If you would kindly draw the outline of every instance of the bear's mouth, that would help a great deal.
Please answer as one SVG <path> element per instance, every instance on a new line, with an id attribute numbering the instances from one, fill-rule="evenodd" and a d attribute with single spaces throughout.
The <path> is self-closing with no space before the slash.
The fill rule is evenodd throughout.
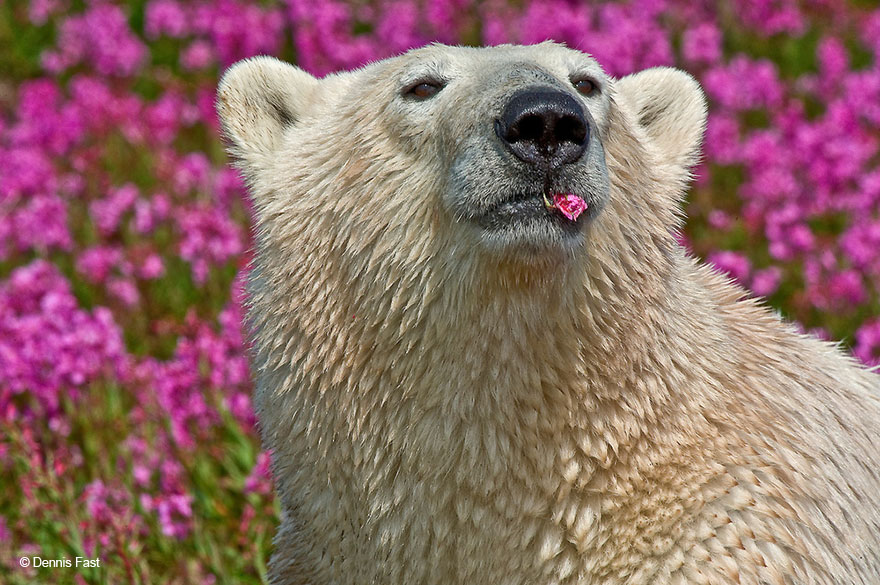
<path id="1" fill-rule="evenodd" d="M 478 217 L 478 222 L 483 229 L 494 230 L 506 229 L 527 223 L 544 222 L 556 226 L 568 234 L 577 234 L 589 213 L 590 206 L 587 200 L 577 194 L 557 192 L 549 194 L 545 192 L 535 193 L 524 192 L 512 195 L 493 204 Z"/>
<path id="2" fill-rule="evenodd" d="M 581 197 L 573 193 L 556 193 L 550 196 L 545 193 L 543 196 L 543 203 L 548 210 L 555 210 L 571 221 L 576 221 L 581 214 L 589 208 L 588 203 Z"/>

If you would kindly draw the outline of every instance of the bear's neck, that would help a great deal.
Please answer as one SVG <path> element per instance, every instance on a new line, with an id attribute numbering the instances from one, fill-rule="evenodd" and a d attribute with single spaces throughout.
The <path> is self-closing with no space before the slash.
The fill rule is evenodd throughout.
<path id="1" fill-rule="evenodd" d="M 555 265 L 507 263 L 487 258 L 444 282 L 443 290 L 424 307 L 418 329 L 423 332 L 420 342 L 399 352 L 392 362 L 408 364 L 392 381 L 403 392 L 399 395 L 401 415 L 408 420 L 409 441 L 431 452 L 436 462 L 448 458 L 448 466 L 470 461 L 479 467 L 496 464 L 498 470 L 515 468 L 529 445 L 565 443 L 562 449 L 577 449 L 602 462 L 617 457 L 656 430 L 657 420 L 673 423 L 672 411 L 686 412 L 692 398 L 678 395 L 674 381 L 683 377 L 674 358 L 694 351 L 679 331 L 693 331 L 693 324 L 676 321 L 688 316 L 671 300 L 690 296 L 673 288 L 685 280 L 676 273 L 686 268 L 686 259 L 668 235 L 670 247 L 620 251 L 620 255 L 591 250 Z M 552 470 L 556 461 L 532 461 L 532 469 Z M 508 459 L 493 451 L 504 445 Z M 559 449 L 546 449 L 543 453 L 559 453 Z"/>
<path id="2" fill-rule="evenodd" d="M 696 394 L 686 392 L 709 357 L 695 353 L 718 336 L 704 332 L 707 315 L 694 313 L 693 306 L 712 305 L 699 288 L 691 264 L 667 230 L 673 221 L 663 213 L 663 202 L 647 193 L 628 193 L 613 184 L 613 197 L 585 235 L 584 248 L 556 262 L 526 263 L 480 254 L 452 239 L 431 242 L 429 255 L 398 247 L 347 249 L 345 236 L 304 247 L 298 238 L 265 238 L 264 245 L 277 248 L 260 253 L 252 276 L 251 319 L 260 340 L 254 360 L 259 375 L 256 404 L 266 428 L 289 428 L 292 434 L 326 428 L 326 445 L 347 434 L 355 445 L 365 440 L 411 445 L 402 452 L 418 454 L 438 471 L 495 465 L 498 471 L 518 468 L 548 471 L 551 461 L 523 463 L 524 454 L 531 449 L 537 457 L 577 450 L 596 462 L 623 455 L 648 437 L 677 437 L 675 432 L 658 432 L 658 425 L 693 427 L 705 406 L 694 403 Z M 265 437 L 269 448 L 284 449 L 283 433 Z M 297 266 L 298 278 L 265 277 L 290 274 L 290 265 Z M 290 411 L 298 413 L 293 422 L 282 419 Z M 288 221 L 283 226 L 310 225 Z"/>

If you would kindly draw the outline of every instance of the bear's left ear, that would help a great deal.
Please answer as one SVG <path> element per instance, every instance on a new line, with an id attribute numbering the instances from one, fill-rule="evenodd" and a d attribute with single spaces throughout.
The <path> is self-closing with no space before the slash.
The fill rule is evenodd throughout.
<path id="1" fill-rule="evenodd" d="M 706 124 L 707 112 L 705 96 L 697 81 L 686 72 L 668 67 L 657 67 L 624 77 L 615 83 L 615 92 L 629 104 L 638 122 L 670 163 L 685 168 L 693 166 L 699 160 L 699 151 Z"/>
<path id="2" fill-rule="evenodd" d="M 224 134 L 230 142 L 230 152 L 245 163 L 253 163 L 256 156 L 273 154 L 286 128 L 296 123 L 314 99 L 320 81 L 299 68 L 271 57 L 259 56 L 236 63 L 225 73 L 218 87 L 217 110 Z"/>

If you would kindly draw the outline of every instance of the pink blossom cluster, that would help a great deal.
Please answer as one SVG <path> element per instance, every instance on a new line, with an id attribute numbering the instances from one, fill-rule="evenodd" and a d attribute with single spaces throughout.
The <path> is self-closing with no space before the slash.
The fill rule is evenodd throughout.
<path id="1" fill-rule="evenodd" d="M 683 67 L 703 84 L 710 106 L 704 158 L 685 206 L 690 219 L 681 240 L 710 262 L 809 330 L 844 342 L 864 364 L 880 364 L 880 9 L 823 0 L 737 0 L 723 5 L 701 0 L 632 0 L 587 3 L 568 0 L 284 0 L 150 0 L 131 4 L 108 0 L 31 0 L 2 7 L 20 34 L 13 49 L 0 46 L 0 61 L 11 70 L 0 87 L 0 467 L 17 488 L 0 498 L 0 551 L 0 581 L 8 561 L 49 541 L 38 526 L 64 524 L 59 542 L 80 542 L 89 553 L 112 552 L 108 580 L 198 582 L 229 579 L 217 558 L 237 559 L 234 581 L 259 582 L 257 573 L 274 519 L 268 455 L 259 451 L 250 399 L 251 384 L 242 325 L 242 283 L 248 258 L 251 208 L 240 179 L 223 154 L 214 107 L 215 86 L 224 67 L 254 54 L 277 54 L 318 75 L 376 60 L 432 41 L 469 44 L 534 43 L 552 39 L 591 53 L 615 77 L 660 64 Z M 235 551 L 210 555 L 157 577 L 156 551 L 188 550 L 195 559 L 213 532 Z M 53 513 L 66 500 L 75 522 Z"/>
<path id="2" fill-rule="evenodd" d="M 127 375 L 128 359 L 120 330 L 110 310 L 100 306 L 89 312 L 81 308 L 71 291 L 69 281 L 51 264 L 43 260 L 38 260 L 16 269 L 0 285 L 0 414 L 5 421 L 26 419 L 31 416 L 43 417 L 52 420 L 60 414 L 61 399 L 75 397 L 78 388 L 105 375 L 124 380 Z M 27 394 L 33 399 L 20 405 L 17 395 Z"/>

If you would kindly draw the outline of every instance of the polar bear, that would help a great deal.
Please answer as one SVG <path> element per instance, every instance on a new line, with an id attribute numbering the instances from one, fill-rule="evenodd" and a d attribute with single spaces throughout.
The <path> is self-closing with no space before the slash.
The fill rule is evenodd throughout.
<path id="1" fill-rule="evenodd" d="M 269 57 L 253 58 L 231 67 L 220 84 L 217 106 L 225 133 L 254 199 L 256 252 L 249 287 L 249 316 L 254 344 L 255 404 L 283 512 L 269 574 L 274 584 L 790 584 L 880 584 L 880 380 L 833 346 L 802 334 L 679 247 L 673 234 L 681 222 L 680 202 L 698 153 L 707 113 L 699 85 L 685 73 L 664 67 L 613 80 L 588 55 L 551 43 L 477 49 L 435 45 L 321 79 Z"/>

